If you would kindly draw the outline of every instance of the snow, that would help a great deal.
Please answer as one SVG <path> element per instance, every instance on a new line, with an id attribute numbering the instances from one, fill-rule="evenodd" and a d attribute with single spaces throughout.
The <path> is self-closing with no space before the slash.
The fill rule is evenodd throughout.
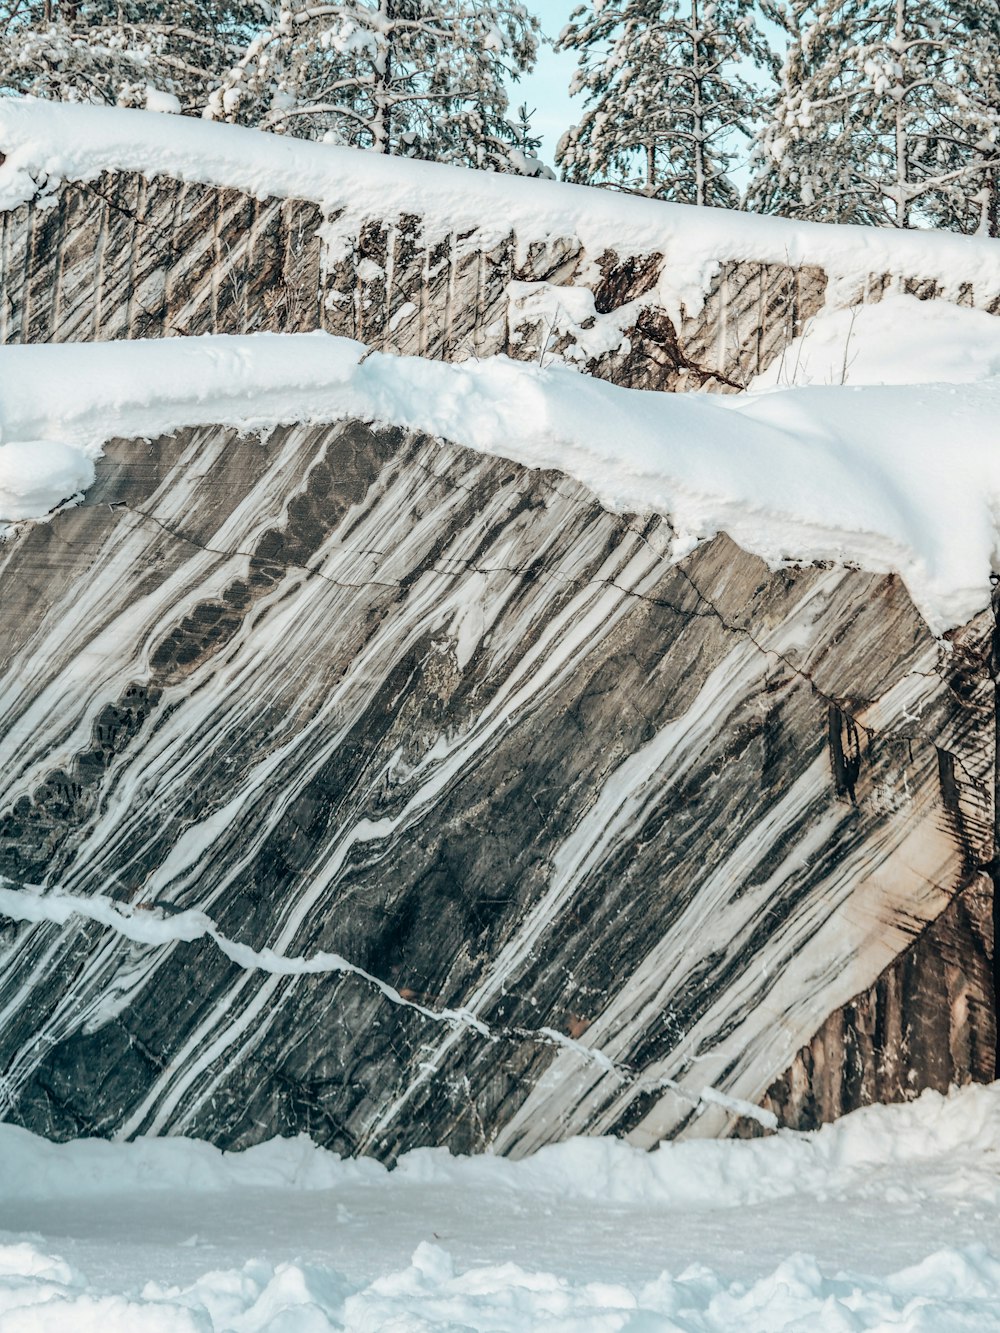
<path id="1" fill-rule="evenodd" d="M 179 99 L 173 94 L 157 89 L 152 85 L 147 85 L 145 92 L 145 110 L 165 114 L 179 115 L 182 111 L 182 105 Z"/>
<path id="2" fill-rule="evenodd" d="M 0 1125 L 0 1319 L 4 1333 L 77 1330 L 190 1333 L 323 1333 L 336 1329 L 439 1333 L 471 1330 L 666 1333 L 955 1333 L 1000 1331 L 1000 1085 L 924 1095 L 907 1106 L 866 1108 L 812 1135 L 783 1131 L 765 1140 L 670 1142 L 647 1154 L 614 1139 L 579 1139 L 545 1148 L 528 1160 L 450 1157 L 445 1149 L 417 1149 L 389 1170 L 368 1159 L 342 1160 L 301 1138 L 269 1141 L 242 1153 L 224 1154 L 207 1144 L 181 1139 L 48 1143 L 13 1125 Z"/>
<path id="3" fill-rule="evenodd" d="M 643 297 L 606 313 L 597 312 L 593 291 L 586 287 L 568 287 L 547 283 L 512 282 L 508 285 L 510 341 L 523 342 L 522 325 L 540 325 L 543 334 L 539 360 L 544 365 L 548 359 L 548 344 L 568 333 L 570 342 L 559 354 L 559 359 L 582 367 L 590 360 L 613 352 L 627 353 L 631 345 L 626 330 L 633 329 L 644 302 Z"/>
<path id="4" fill-rule="evenodd" d="M 82 345 L 10 346 L 0 349 L 0 463 L 4 494 L 18 497 L 6 519 L 42 514 L 85 483 L 85 467 L 110 436 L 152 437 L 184 426 L 223 423 L 254 431 L 303 419 L 331 422 L 351 418 L 409 427 L 532 467 L 559 469 L 578 479 L 612 509 L 669 514 L 676 532 L 672 553 L 677 559 L 720 530 L 773 565 L 819 559 L 854 563 L 874 572 L 898 572 L 935 633 L 963 623 L 988 605 L 1000 510 L 1000 454 L 995 445 L 1000 379 L 962 385 L 805 387 L 736 396 L 671 395 L 625 390 L 558 366 L 540 367 L 498 358 L 453 365 L 373 353 L 351 341 L 312 334 L 197 338 Z M 33 440 L 60 441 L 66 449 L 21 443 Z"/>
<path id="5" fill-rule="evenodd" d="M 239 189 L 257 197 L 300 198 L 320 203 L 329 221 L 323 229 L 329 246 L 341 249 L 365 221 L 419 214 L 429 241 L 468 232 L 470 247 L 497 244 L 513 231 L 522 245 L 557 237 L 577 237 L 593 261 L 608 247 L 620 255 L 662 253 L 667 259 L 655 298 L 672 314 L 697 312 L 717 264 L 726 260 L 821 266 L 832 278 L 828 296 L 834 306 L 854 302 L 873 275 L 894 274 L 939 284 L 945 294 L 956 298 L 964 286 L 990 300 L 1000 293 L 1000 248 L 990 240 L 953 234 L 817 224 L 717 209 L 693 208 L 552 181 L 474 171 L 299 140 L 191 118 L 145 115 L 136 110 L 0 98 L 0 148 L 7 157 L 0 169 L 0 209 L 11 209 L 30 199 L 49 196 L 62 180 L 91 181 L 107 170 L 121 170 Z"/>
<path id="6" fill-rule="evenodd" d="M 938 382 L 969 383 L 1000 375 L 1000 320 L 993 314 L 939 300 L 921 300 L 909 294 L 891 293 L 878 303 L 837 310 L 826 307 L 806 324 L 801 335 L 750 386 L 751 390 L 796 385 L 899 385 Z"/>
<path id="7" fill-rule="evenodd" d="M 48 440 L 34 440 L 9 443 L 0 449 L 0 522 L 40 517 L 60 503 L 82 493 L 93 483 L 95 472 L 92 459 L 81 449 L 63 442 Z"/>

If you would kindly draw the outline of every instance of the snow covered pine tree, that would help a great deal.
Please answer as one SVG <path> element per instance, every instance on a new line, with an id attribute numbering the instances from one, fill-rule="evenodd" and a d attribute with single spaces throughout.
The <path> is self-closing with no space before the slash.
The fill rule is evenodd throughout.
<path id="1" fill-rule="evenodd" d="M 754 18 L 755 0 L 594 0 L 575 9 L 556 46 L 581 53 L 570 93 L 585 95 L 585 110 L 580 122 L 562 137 L 556 156 L 568 180 L 609 184 L 674 201 L 736 207 L 740 198 L 728 175 L 735 157 L 736 134 L 749 138 L 761 91 L 745 76 L 749 65 L 768 66 L 772 57 Z"/>
<path id="2" fill-rule="evenodd" d="M 956 7 L 961 37 L 954 63 L 953 106 L 944 107 L 934 146 L 935 155 L 945 162 L 950 159 L 959 172 L 941 202 L 936 194 L 931 196 L 931 214 L 934 224 L 1000 238 L 1000 0 L 957 0 Z"/>
<path id="3" fill-rule="evenodd" d="M 295 0 L 277 13 L 272 24 L 255 38 L 243 58 L 230 70 L 211 102 L 209 114 L 282 132 L 393 153 L 503 170 L 519 169 L 518 130 L 507 120 L 508 100 L 504 83 L 531 67 L 535 59 L 537 22 L 517 0 L 333 0 L 329 3 Z"/>
<path id="4" fill-rule="evenodd" d="M 264 12 L 251 0 L 2 0 L 0 7 L 0 92 L 29 94 L 59 100 L 150 107 L 157 110 L 200 112 L 221 72 L 237 60 Z"/>
<path id="5" fill-rule="evenodd" d="M 997 234 L 1000 26 L 997 0 L 793 0 L 789 6 L 778 1 L 768 7 L 792 36 L 778 95 L 759 142 L 759 167 L 747 197 L 751 207 L 803 217 L 901 227 L 931 225 Z"/>

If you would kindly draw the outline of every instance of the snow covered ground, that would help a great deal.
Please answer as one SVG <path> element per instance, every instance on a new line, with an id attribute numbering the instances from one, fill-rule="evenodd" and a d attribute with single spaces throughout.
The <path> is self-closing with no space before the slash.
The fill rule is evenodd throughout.
<path id="1" fill-rule="evenodd" d="M 878 303 L 839 309 L 826 308 L 807 322 L 802 333 L 750 386 L 751 390 L 808 385 L 908 385 L 934 383 L 968 384 L 1000 375 L 1000 317 L 941 300 L 921 300 L 909 294 L 891 293 Z"/>
<path id="2" fill-rule="evenodd" d="M 545 1149 L 526 1161 L 450 1158 L 443 1149 L 410 1152 L 392 1172 L 368 1160 L 342 1161 L 301 1139 L 270 1142 L 243 1154 L 224 1155 L 204 1144 L 181 1140 L 51 1145 L 12 1126 L 0 1126 L 0 1330 L 23 1331 L 318 1333 L 339 1329 L 422 1333 L 467 1330 L 666 1333 L 856 1333 L 860 1330 L 948 1333 L 1000 1331 L 1000 1086 L 968 1088 L 947 1098 L 929 1092 L 909 1106 L 868 1108 L 810 1136 L 787 1132 L 752 1142 L 688 1141 L 645 1154 L 609 1139 L 576 1140 Z"/>

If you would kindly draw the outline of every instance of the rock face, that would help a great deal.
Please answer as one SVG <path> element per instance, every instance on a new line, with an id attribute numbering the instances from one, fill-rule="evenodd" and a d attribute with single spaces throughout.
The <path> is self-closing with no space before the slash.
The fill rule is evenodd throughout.
<path id="1" fill-rule="evenodd" d="M 0 916 L 0 1113 L 50 1135 L 194 1132 L 231 1146 L 301 1129 L 340 1150 L 385 1156 L 424 1142 L 523 1153 L 571 1133 L 616 1131 L 646 1146 L 665 1134 L 755 1131 L 739 1103 L 760 1101 L 783 1122 L 808 1127 L 862 1103 L 994 1074 L 996 1041 L 993 935 L 995 705 L 988 615 L 936 643 L 895 578 L 814 566 L 773 572 L 723 536 L 671 564 L 668 522 L 606 512 L 580 484 L 436 441 L 350 422 L 242 439 L 223 426 L 110 446 L 85 504 L 0 543 L 0 874 L 37 907 L 31 885 L 102 905 L 103 917 L 35 922 Z M 56 184 L 43 142 L 22 204 L 0 212 L 0 341 L 7 343 L 324 329 L 379 347 L 448 360 L 502 352 L 541 363 L 557 357 L 626 386 L 735 392 L 780 355 L 835 288 L 840 303 L 878 300 L 889 286 L 933 297 L 938 281 L 878 266 L 851 287 L 796 244 L 785 263 L 729 256 L 672 286 L 680 260 L 667 244 L 640 253 L 514 222 L 448 229 L 394 205 L 376 223 L 341 206 L 118 169 Z M 996 271 L 986 264 L 949 297 L 998 311 Z M 3 153 L 15 152 L 34 112 L 0 110 Z"/>
<path id="2" fill-rule="evenodd" d="M 769 1090 L 763 1104 L 784 1122 L 806 1130 L 814 1128 L 864 1104 L 907 1100 L 915 1091 L 929 1087 L 945 1092 L 956 1083 L 993 1080 L 996 1060 L 993 886 L 985 877 L 960 894 L 950 906 L 883 975 L 874 986 L 828 1018 L 811 1042 L 797 1055 L 789 1070 Z"/>
<path id="3" fill-rule="evenodd" d="M 6 924 L 0 960 L 2 1115 L 50 1135 L 186 1132 L 234 1146 L 301 1129 L 341 1151 L 392 1156 L 419 1143 L 523 1153 L 571 1133 L 616 1131 L 645 1146 L 670 1133 L 724 1133 L 764 1094 L 787 1120 L 804 1123 L 944 1075 L 964 1077 L 992 1073 L 993 695 L 988 614 L 938 644 L 895 577 L 813 566 L 772 572 L 723 536 L 670 564 L 668 523 L 606 512 L 579 483 L 433 440 L 351 423 L 279 429 L 264 442 L 217 427 L 110 445 L 86 503 L 1 545 L 0 872 L 15 884 L 111 898 L 131 912 L 132 931 L 90 920 Z M 222 937 L 168 938 L 183 909 L 206 912 Z M 144 919 L 161 930 L 160 942 L 142 943 Z"/>
<path id="4" fill-rule="evenodd" d="M 141 338 L 211 333 L 298 332 L 322 329 L 384 349 L 449 360 L 503 353 L 530 361 L 563 358 L 591 373 L 635 388 L 738 390 L 782 353 L 826 299 L 828 275 L 816 264 L 728 261 L 712 266 L 691 312 L 664 309 L 657 286 L 675 261 L 661 253 L 621 256 L 611 248 L 592 253 L 574 236 L 540 239 L 511 232 L 500 242 L 473 232 L 438 234 L 413 214 L 353 227 L 309 200 L 256 198 L 240 191 L 115 170 L 91 182 L 63 184 L 58 191 L 0 214 L 0 341 L 5 343 Z M 873 272 L 849 297 L 850 302 L 879 299 L 889 285 L 929 298 L 939 292 L 936 283 Z M 1000 293 L 968 287 L 958 295 L 991 309 L 1000 306 Z"/>

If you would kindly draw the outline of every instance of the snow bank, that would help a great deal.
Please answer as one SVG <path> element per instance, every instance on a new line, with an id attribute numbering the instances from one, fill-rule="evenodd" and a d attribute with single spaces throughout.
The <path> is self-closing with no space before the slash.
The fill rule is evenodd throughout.
<path id="1" fill-rule="evenodd" d="M 0 1124 L 0 1199 L 77 1199 L 136 1190 L 217 1192 L 244 1189 L 335 1191 L 360 1184 L 388 1195 L 401 1184 L 430 1186 L 477 1195 L 522 1194 L 540 1208 L 543 1196 L 594 1203 L 642 1204 L 664 1212 L 725 1211 L 805 1195 L 822 1201 L 843 1196 L 879 1198 L 890 1180 L 895 1194 L 918 1200 L 929 1193 L 978 1198 L 994 1207 L 1000 1205 L 1000 1085 L 972 1085 L 945 1096 L 929 1090 L 909 1105 L 867 1107 L 811 1134 L 785 1130 L 754 1140 L 689 1140 L 665 1143 L 647 1153 L 613 1137 L 578 1138 L 547 1146 L 523 1161 L 491 1156 L 452 1157 L 446 1148 L 417 1149 L 403 1155 L 391 1170 L 368 1158 L 345 1160 L 312 1144 L 306 1136 L 272 1140 L 242 1152 L 224 1153 L 204 1142 L 179 1138 L 140 1138 L 128 1144 L 86 1139 L 54 1144 L 12 1124 Z"/>
<path id="2" fill-rule="evenodd" d="M 751 390 L 798 385 L 898 385 L 939 382 L 970 383 L 1000 375 L 1000 319 L 985 312 L 939 300 L 924 300 L 896 292 L 878 303 L 837 310 L 828 306 L 807 323 L 802 333 L 750 386 Z"/>
<path id="3" fill-rule="evenodd" d="M 513 230 L 522 244 L 558 237 L 577 237 L 594 260 L 608 247 L 621 254 L 664 253 L 668 263 L 658 296 L 667 309 L 697 310 L 716 264 L 728 260 L 821 266 L 831 277 L 838 305 L 855 299 L 870 275 L 894 274 L 938 283 L 954 297 L 965 284 L 991 298 L 1000 293 L 1000 248 L 992 241 L 949 234 L 816 224 L 652 201 L 582 186 L 479 172 L 395 158 L 191 119 L 150 115 L 141 111 L 0 98 L 0 148 L 7 156 L 0 170 L 0 208 L 12 208 L 68 180 L 94 180 L 102 171 L 118 169 L 240 189 L 258 197 L 295 197 L 319 202 L 328 216 L 337 214 L 336 237 L 355 236 L 362 222 L 418 213 L 430 238 L 475 231 L 474 244 L 494 244 Z"/>
<path id="4" fill-rule="evenodd" d="M 528 1161 L 449 1157 L 444 1149 L 409 1153 L 392 1172 L 370 1161 L 342 1161 L 299 1137 L 228 1155 L 188 1139 L 50 1144 L 10 1125 L 0 1125 L 0 1186 L 5 1218 L 43 1220 L 67 1243 L 76 1218 L 86 1219 L 88 1234 L 119 1234 L 118 1213 L 158 1238 L 124 1255 L 113 1277 L 90 1278 L 75 1255 L 69 1263 L 34 1228 L 0 1238 L 0 1323 L 5 1333 L 160 1333 L 317 1333 L 398 1330 L 402 1333 L 799 1333 L 936 1333 L 1000 1331 L 1000 1262 L 982 1243 L 955 1243 L 877 1277 L 863 1271 L 864 1256 L 879 1244 L 880 1230 L 932 1211 L 942 1238 L 954 1224 L 956 1203 L 999 1203 L 1000 1085 L 923 1096 L 908 1106 L 868 1108 L 814 1134 L 780 1133 L 769 1140 L 665 1144 L 650 1155 L 613 1140 L 579 1140 L 545 1149 Z M 200 1194 L 194 1214 L 214 1237 L 212 1217 L 226 1217 L 226 1235 L 238 1235 L 250 1215 L 271 1218 L 270 1253 L 237 1264 L 183 1229 L 193 1216 L 177 1192 Z M 844 1271 L 800 1252 L 765 1260 L 775 1227 L 808 1244 L 831 1211 L 856 1237 L 850 1253 L 863 1257 L 860 1271 Z M 528 1238 L 515 1260 L 499 1261 L 507 1242 L 493 1237 L 494 1251 L 460 1262 L 431 1227 L 449 1231 L 452 1249 L 463 1220 L 486 1209 Z M 654 1277 L 677 1236 L 707 1211 L 720 1242 L 714 1263 L 678 1264 Z M 580 1235 L 572 1220 L 610 1210 L 614 1218 L 600 1272 L 564 1253 Z M 284 1219 L 307 1212 L 322 1240 L 305 1258 L 279 1258 Z M 398 1254 L 384 1239 L 398 1213 L 423 1214 L 428 1239 Z M 726 1240 L 760 1257 L 741 1278 L 718 1259 Z M 184 1277 L 174 1276 L 178 1249 L 198 1258 Z M 268 1231 L 248 1228 L 248 1245 L 257 1247 Z M 352 1242 L 366 1254 L 365 1272 L 352 1260 Z M 762 1200 L 783 1201 L 769 1212 L 751 1212 Z M 989 1213 L 974 1213 L 986 1231 Z M 812 1196 L 803 1208 L 791 1196 Z"/>
<path id="5" fill-rule="evenodd" d="M 79 1139 L 58 1145 L 13 1124 L 0 1123 L 0 1201 L 86 1198 L 137 1191 L 217 1193 L 243 1189 L 331 1190 L 360 1182 L 381 1188 L 387 1176 L 386 1168 L 371 1158 L 345 1160 L 316 1146 L 306 1135 L 273 1139 L 242 1152 L 226 1154 L 204 1141 L 176 1137 L 142 1138 L 124 1144 L 101 1139 Z"/>
<path id="6" fill-rule="evenodd" d="M 93 482 L 95 473 L 92 459 L 80 448 L 54 441 L 39 440 L 12 443 L 0 448 L 0 522 L 34 518 L 43 515 L 61 503 L 85 491 Z"/>
<path id="7" fill-rule="evenodd" d="M 996 1305 L 1000 1289 L 1000 1263 L 981 1246 L 942 1250 L 919 1265 L 878 1280 L 846 1274 L 824 1278 L 816 1259 L 797 1254 L 755 1282 L 729 1282 L 705 1266 L 693 1266 L 676 1277 L 666 1272 L 653 1282 L 573 1281 L 551 1272 L 530 1271 L 516 1264 L 481 1264 L 459 1272 L 447 1250 L 432 1243 L 420 1243 L 405 1269 L 387 1272 L 359 1287 L 335 1270 L 319 1264 L 249 1262 L 238 1270 L 215 1270 L 184 1286 L 148 1281 L 139 1293 L 110 1294 L 90 1285 L 84 1276 L 30 1242 L 0 1248 L 0 1315 L 5 1333 L 257 1333 L 559 1333 L 888 1333 L 958 1333 L 962 1330 L 990 1333 L 1000 1328 Z"/>
<path id="8" fill-rule="evenodd" d="M 671 395 L 625 390 L 560 367 L 542 368 L 501 358 L 453 365 L 373 353 L 352 341 L 311 334 L 199 338 L 81 345 L 13 346 L 0 349 L 0 437 L 4 441 L 59 440 L 93 459 L 111 436 L 151 436 L 185 426 L 224 423 L 255 430 L 286 422 L 356 418 L 412 428 L 533 467 L 559 469 L 581 480 L 610 508 L 669 514 L 677 534 L 672 553 L 678 558 L 720 530 L 773 564 L 817 559 L 852 562 L 874 572 L 899 572 L 929 624 L 937 632 L 962 623 L 988 605 L 1000 510 L 1000 451 L 996 447 L 1000 379 L 962 386 L 803 388 L 742 396 Z M 38 447 L 20 445 L 18 458 Z"/>

